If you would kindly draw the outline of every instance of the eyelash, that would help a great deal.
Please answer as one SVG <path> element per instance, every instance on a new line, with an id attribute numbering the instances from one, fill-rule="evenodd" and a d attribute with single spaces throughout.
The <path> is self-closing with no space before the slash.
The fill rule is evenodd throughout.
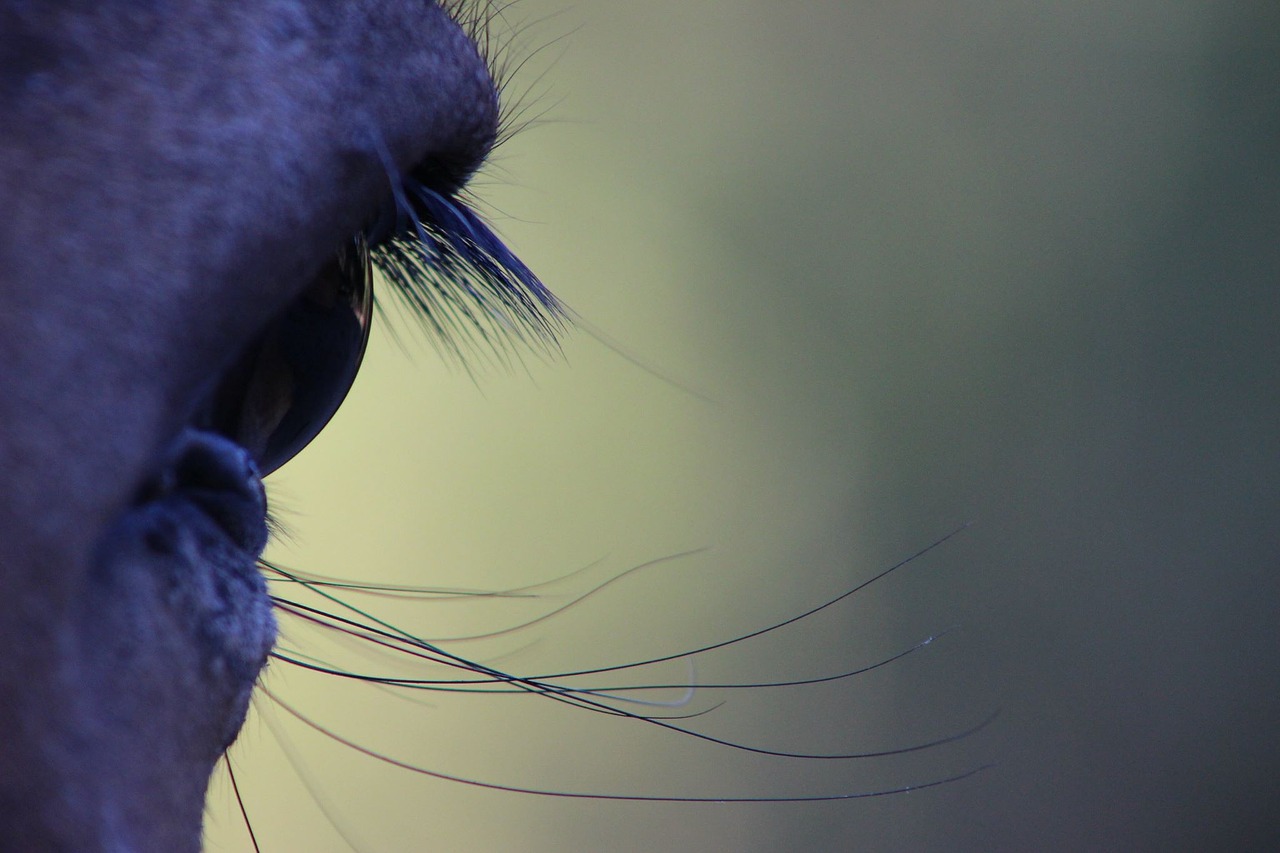
<path id="1" fill-rule="evenodd" d="M 382 274 L 401 306 L 423 326 L 441 354 L 466 366 L 468 354 L 479 348 L 503 358 L 513 343 L 541 350 L 554 349 L 568 319 L 565 307 L 538 278 L 504 243 L 462 195 L 469 176 L 442 181 L 453 188 L 443 193 L 414 175 L 441 175 L 456 178 L 456 170 L 428 161 L 400 176 L 387 164 L 391 191 L 381 211 L 360 237 L 368 248 L 369 262 Z M 440 0 L 440 6 L 468 36 L 486 62 L 499 106 L 499 119 L 493 141 L 485 155 L 526 127 L 524 97 L 509 105 L 503 98 L 507 83 L 520 66 L 509 62 L 515 37 L 497 40 L 493 24 L 501 18 L 505 7 L 490 0 Z M 375 309 L 385 318 L 383 304 L 375 299 Z"/>
<path id="2" fill-rule="evenodd" d="M 432 334 L 432 339 L 448 354 L 464 362 L 468 345 L 481 345 L 500 355 L 512 342 L 539 347 L 553 347 L 565 323 L 565 309 L 536 275 L 505 246 L 490 227 L 456 194 L 442 194 L 411 177 L 394 179 L 392 204 L 364 234 L 371 262 L 388 282 L 397 298 Z"/>

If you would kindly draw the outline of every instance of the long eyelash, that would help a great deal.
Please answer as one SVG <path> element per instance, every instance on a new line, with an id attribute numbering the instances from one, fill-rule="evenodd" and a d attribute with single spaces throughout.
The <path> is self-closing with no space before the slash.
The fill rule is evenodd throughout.
<path id="1" fill-rule="evenodd" d="M 391 202 L 362 234 L 370 250 L 370 260 L 389 282 L 402 307 L 424 327 L 442 355 L 467 366 L 466 356 L 478 348 L 505 360 L 512 343 L 539 350 L 552 350 L 568 322 L 566 309 L 527 266 L 517 258 L 472 207 L 462 186 L 443 192 L 415 178 L 398 173 L 387 156 L 383 159 L 391 189 Z M 493 145 L 501 144 L 528 123 L 523 117 L 528 108 L 524 98 L 518 99 L 512 108 L 501 95 L 522 64 L 509 61 L 519 28 L 493 27 L 510 5 L 488 0 L 443 0 L 441 5 L 477 46 L 496 88 L 500 115 Z M 499 29 L 513 34 L 500 41 L 494 34 Z"/>
<path id="2" fill-rule="evenodd" d="M 510 250 L 463 200 L 442 194 L 411 178 L 401 178 L 395 194 L 395 225 L 375 224 L 367 235 L 371 258 L 401 301 L 432 334 L 433 341 L 443 345 L 446 354 L 465 361 L 465 344 L 480 344 L 500 356 L 512 341 L 542 349 L 554 348 L 567 316 L 560 302 Z"/>

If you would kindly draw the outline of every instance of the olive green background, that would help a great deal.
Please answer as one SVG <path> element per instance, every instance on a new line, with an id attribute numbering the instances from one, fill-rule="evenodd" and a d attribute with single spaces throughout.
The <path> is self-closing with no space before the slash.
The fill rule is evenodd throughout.
<path id="1" fill-rule="evenodd" d="M 293 537 L 272 547 L 275 559 L 313 572 L 448 587 L 510 589 L 595 565 L 534 599 L 454 601 L 391 609 L 397 622 L 431 637 L 483 632 L 526 618 L 646 559 L 708 548 L 623 579 L 563 615 L 507 637 L 447 646 L 513 672 L 535 674 L 644 658 L 725 639 L 805 611 L 970 520 L 975 525 L 912 565 L 810 621 L 711 655 L 594 683 L 754 680 L 817 676 L 871 663 L 954 627 L 943 639 L 885 669 L 836 685 L 753 691 L 701 690 L 669 713 L 707 712 L 682 723 L 715 735 L 780 749 L 847 752 L 907 746 L 963 729 L 1000 710 L 992 726 L 960 743 L 908 755 L 840 763 L 764 758 L 526 697 L 430 695 L 410 703 L 375 688 L 271 667 L 267 687 L 339 732 L 405 761 L 490 782 L 560 790 L 701 796 L 822 794 L 887 789 L 996 765 L 967 780 L 907 795 L 815 805 L 666 805 L 559 800 L 473 789 L 382 766 L 308 732 L 263 698 L 232 756 L 262 850 L 347 850 L 317 801 L 362 851 L 1263 849 L 1280 843 L 1277 649 L 1280 299 L 1280 7 L 1272 2 L 656 2 L 521 0 L 515 61 L 543 46 L 507 92 L 531 91 L 540 122 L 504 145 L 475 192 L 507 241 L 586 322 L 553 358 L 527 354 L 509 370 L 473 357 L 474 375 L 444 365 L 410 321 L 396 324 L 406 354 L 380 329 L 350 401 L 320 440 L 268 484 Z M 209 849 L 249 848 L 222 779 L 210 798 Z M 285 643 L 328 655 L 299 625 L 285 624 Z M 269 720 L 287 733 L 305 784 L 277 746 Z M 345 659 L 370 672 L 411 671 L 356 654 Z M 588 333 L 603 333 L 661 380 Z"/>

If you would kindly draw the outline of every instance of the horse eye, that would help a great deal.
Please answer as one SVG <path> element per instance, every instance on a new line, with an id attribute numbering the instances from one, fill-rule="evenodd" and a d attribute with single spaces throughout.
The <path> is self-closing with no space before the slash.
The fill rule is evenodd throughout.
<path id="1" fill-rule="evenodd" d="M 263 476 L 277 469 L 303 449 L 323 429 L 347 395 L 360 366 L 369 335 L 372 307 L 372 283 L 369 250 L 363 239 L 356 239 L 339 251 L 305 291 L 252 344 L 220 384 L 211 403 L 212 428 L 251 451 Z"/>

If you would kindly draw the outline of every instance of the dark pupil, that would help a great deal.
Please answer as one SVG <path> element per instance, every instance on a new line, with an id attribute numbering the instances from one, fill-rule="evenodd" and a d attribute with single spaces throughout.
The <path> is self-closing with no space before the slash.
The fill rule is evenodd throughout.
<path id="1" fill-rule="evenodd" d="M 280 467 L 308 444 L 321 430 L 341 405 L 358 371 L 369 335 L 372 303 L 371 267 L 365 242 L 358 240 L 339 251 L 295 302 L 269 326 L 224 379 L 215 396 L 212 415 L 213 428 L 248 449 L 256 459 L 263 476 Z"/>

